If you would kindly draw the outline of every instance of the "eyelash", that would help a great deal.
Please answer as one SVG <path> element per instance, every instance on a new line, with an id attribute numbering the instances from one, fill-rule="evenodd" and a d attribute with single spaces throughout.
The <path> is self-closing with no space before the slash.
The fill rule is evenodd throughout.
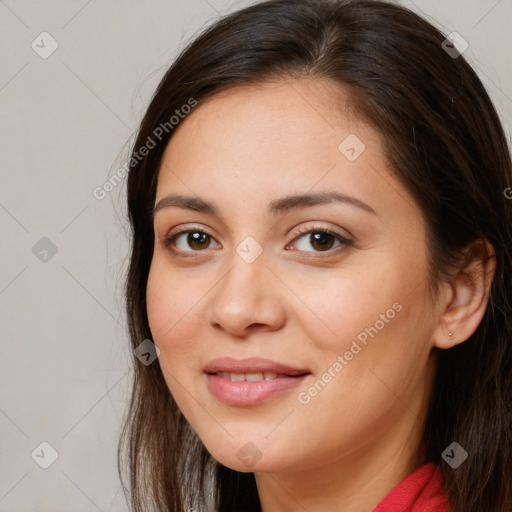
<path id="1" fill-rule="evenodd" d="M 314 226 L 293 239 L 291 243 L 304 237 L 311 234 L 321 233 L 330 235 L 340 242 L 341 246 L 337 248 L 324 251 L 298 251 L 300 252 L 315 253 L 320 255 L 325 253 L 329 256 L 336 254 L 347 247 L 353 245 L 353 242 L 344 237 L 338 233 L 322 226 Z M 162 242 L 165 248 L 169 248 L 176 238 L 182 235 L 192 233 L 198 233 L 203 234 L 213 239 L 214 237 L 198 227 L 199 228 L 190 227 L 179 228 L 178 231 L 166 237 Z M 205 252 L 206 250 L 177 251 L 172 248 L 173 252 L 182 254 L 185 253 L 185 257 L 192 257 L 193 253 L 196 253 Z M 186 255 L 186 253 L 192 253 L 191 255 Z M 311 256 L 315 258 L 319 256 Z"/>

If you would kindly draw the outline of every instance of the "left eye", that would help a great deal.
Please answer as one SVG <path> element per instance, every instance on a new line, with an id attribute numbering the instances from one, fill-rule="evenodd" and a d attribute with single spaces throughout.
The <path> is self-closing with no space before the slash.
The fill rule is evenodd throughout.
<path id="1" fill-rule="evenodd" d="M 303 249 L 299 249 L 305 252 L 326 252 L 331 250 L 336 241 L 340 243 L 337 248 L 351 245 L 351 241 L 339 234 L 326 228 L 313 228 L 295 239 L 300 242 L 303 238 L 306 244 L 310 244 L 311 247 L 318 248 L 318 250 L 310 251 Z"/>

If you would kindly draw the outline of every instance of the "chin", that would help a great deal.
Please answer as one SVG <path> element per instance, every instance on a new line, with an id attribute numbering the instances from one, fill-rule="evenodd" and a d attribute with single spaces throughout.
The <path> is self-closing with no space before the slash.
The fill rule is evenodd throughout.
<path id="1" fill-rule="evenodd" d="M 229 468 L 239 472 L 277 472 L 285 470 L 291 463 L 289 454 L 283 453 L 277 444 L 255 437 L 253 440 L 247 435 L 243 441 L 239 439 L 220 445 L 217 439 L 212 439 L 209 443 L 204 443 L 207 450 L 217 462 Z"/>

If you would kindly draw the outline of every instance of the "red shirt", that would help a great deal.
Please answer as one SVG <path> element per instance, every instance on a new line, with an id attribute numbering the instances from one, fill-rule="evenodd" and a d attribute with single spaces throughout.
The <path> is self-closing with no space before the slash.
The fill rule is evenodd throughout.
<path id="1" fill-rule="evenodd" d="M 395 486 L 372 512 L 451 512 L 443 487 L 443 480 L 440 467 L 430 461 L 416 470 Z"/>

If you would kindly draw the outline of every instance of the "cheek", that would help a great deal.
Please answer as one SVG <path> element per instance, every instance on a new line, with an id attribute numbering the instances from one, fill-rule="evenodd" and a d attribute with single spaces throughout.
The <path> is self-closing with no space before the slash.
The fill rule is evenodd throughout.
<path id="1" fill-rule="evenodd" d="M 353 425 L 365 423 L 365 418 L 377 420 L 395 402 L 397 396 L 411 392 L 427 366 L 430 352 L 430 340 L 433 329 L 429 313 L 426 286 L 420 286 L 414 292 L 408 294 L 396 287 L 389 287 L 390 293 L 385 299 L 382 288 L 378 296 L 373 295 L 368 302 L 362 288 L 359 297 L 366 307 L 361 308 L 355 302 L 356 292 L 351 296 L 354 300 L 345 300 L 340 296 L 338 304 L 343 304 L 345 308 L 331 324 L 336 333 L 328 339 L 310 334 L 309 338 L 316 343 L 317 352 L 322 362 L 312 387 L 304 388 L 299 402 L 317 411 L 319 416 L 329 419 L 328 423 L 347 421 L 346 410 L 356 411 Z M 341 403 L 351 407 L 338 409 L 332 405 Z M 333 307 L 330 311 L 334 318 L 339 309 Z"/>
<path id="2" fill-rule="evenodd" d="M 165 261 L 165 257 L 158 255 L 153 258 L 150 270 L 146 290 L 146 297 L 148 317 L 152 333 L 156 341 L 164 342 L 169 338 L 175 337 L 176 330 L 182 329 L 187 326 L 194 313 L 194 306 L 205 292 L 197 288 L 198 281 L 192 282 L 184 276 L 180 270 L 173 270 Z"/>
<path id="3" fill-rule="evenodd" d="M 393 319 L 396 314 L 393 304 L 400 300 L 401 291 L 393 278 L 382 278 L 378 281 L 369 273 L 363 274 L 354 273 L 340 276 L 332 275 L 322 279 L 306 279 L 294 289 L 294 293 L 301 299 L 297 304 L 297 311 L 293 317 L 302 322 L 302 327 L 308 334 L 308 338 L 320 349 L 338 352 L 346 350 L 352 339 L 360 335 L 363 339 L 365 330 L 379 321 L 378 327 L 382 328 L 380 317 L 384 314 Z M 312 286 L 312 282 L 317 284 Z"/>
<path id="4" fill-rule="evenodd" d="M 191 414 L 190 405 L 191 377 L 195 377 L 196 371 L 194 365 L 197 358 L 198 348 L 193 335 L 198 326 L 197 309 L 198 295 L 200 291 L 181 280 L 178 272 L 170 272 L 161 258 L 155 257 L 150 268 L 146 291 L 146 296 L 148 319 L 154 343 L 160 350 L 158 361 L 168 388 L 181 411 L 189 418 Z"/>
<path id="5" fill-rule="evenodd" d="M 160 358 L 161 366 L 170 368 L 170 364 L 193 353 L 194 347 L 191 342 L 192 334 L 198 328 L 197 305 L 202 293 L 196 286 L 190 286 L 190 281 L 184 282 L 178 272 L 170 272 L 161 258 L 154 258 L 149 273 L 146 291 L 146 298 L 148 319 L 154 343 L 158 346 L 161 352 Z M 187 341 L 179 344 L 178 340 Z M 173 357 L 169 358 L 169 353 L 172 353 Z"/>
<path id="6" fill-rule="evenodd" d="M 317 370 L 322 373 L 328 370 L 340 377 L 335 379 L 345 392 L 353 390 L 373 392 L 365 386 L 376 378 L 367 379 L 369 369 L 383 372 L 383 376 L 389 376 L 398 386 L 401 372 L 404 378 L 419 365 L 424 364 L 429 352 L 429 342 L 434 326 L 431 312 L 426 279 L 420 280 L 414 276 L 423 275 L 424 263 L 419 261 L 416 266 L 403 264 L 398 256 L 366 266 L 366 271 L 355 271 L 330 279 L 304 279 L 294 291 L 302 300 L 292 317 L 300 323 L 299 328 L 318 357 Z M 319 284 L 315 287 L 311 286 L 312 281 Z"/>

